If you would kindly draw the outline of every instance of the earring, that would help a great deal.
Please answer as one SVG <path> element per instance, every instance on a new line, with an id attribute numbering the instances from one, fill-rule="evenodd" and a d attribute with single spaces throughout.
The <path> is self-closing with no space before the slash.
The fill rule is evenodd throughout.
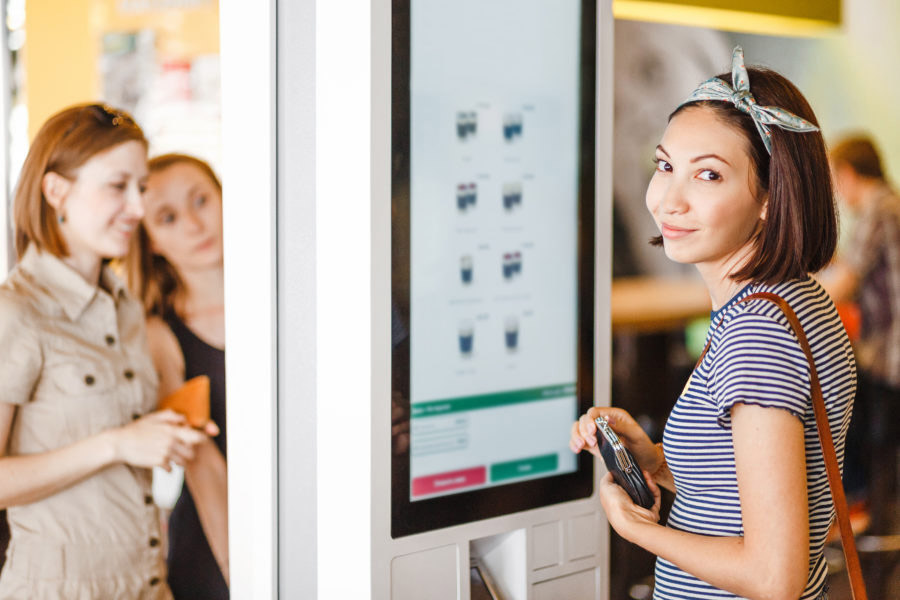
<path id="1" fill-rule="evenodd" d="M 64 214 L 59 214 L 58 217 L 58 223 L 61 224 L 65 223 L 66 219 Z"/>

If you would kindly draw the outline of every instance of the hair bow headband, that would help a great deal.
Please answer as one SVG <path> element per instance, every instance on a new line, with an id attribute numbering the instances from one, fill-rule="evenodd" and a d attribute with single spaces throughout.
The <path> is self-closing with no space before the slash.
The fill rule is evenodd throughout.
<path id="1" fill-rule="evenodd" d="M 745 66 L 742 46 L 736 46 L 733 51 L 732 64 L 732 87 L 717 77 L 711 78 L 701 84 L 680 106 L 696 101 L 715 100 L 731 102 L 737 108 L 752 118 L 768 152 L 771 156 L 771 137 L 770 126 L 774 125 L 789 131 L 800 132 L 819 131 L 818 127 L 806 120 L 780 107 L 758 105 L 750 90 L 748 73 Z"/>

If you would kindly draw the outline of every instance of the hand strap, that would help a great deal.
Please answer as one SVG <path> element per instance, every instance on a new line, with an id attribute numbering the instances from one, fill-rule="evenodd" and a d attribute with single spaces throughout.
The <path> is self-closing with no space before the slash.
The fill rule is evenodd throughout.
<path id="1" fill-rule="evenodd" d="M 785 315 L 792 328 L 809 363 L 811 395 L 819 437 L 822 448 L 827 474 L 839 525 L 853 600 L 867 600 L 865 585 L 849 518 L 849 514 L 824 401 L 810 346 L 798 318 L 786 300 L 775 294 L 767 292 L 759 292 L 747 296 L 739 301 L 746 302 L 758 299 L 766 300 L 776 304 Z"/>

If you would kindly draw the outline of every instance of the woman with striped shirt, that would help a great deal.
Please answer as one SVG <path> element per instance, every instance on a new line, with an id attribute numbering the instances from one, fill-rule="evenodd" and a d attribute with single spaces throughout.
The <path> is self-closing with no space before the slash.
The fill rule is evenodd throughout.
<path id="1" fill-rule="evenodd" d="M 598 493 L 610 523 L 621 536 L 657 555 L 654 599 L 784 598 L 810 600 L 827 598 L 824 540 L 834 513 L 812 407 L 808 363 L 781 309 L 766 300 L 739 301 L 756 292 L 771 292 L 785 299 L 797 314 L 811 345 L 839 461 L 843 461 L 843 447 L 856 387 L 856 368 L 850 344 L 830 297 L 810 275 L 829 264 L 836 245 L 837 225 L 828 160 L 812 109 L 795 86 L 775 71 L 744 67 L 742 50 L 735 48 L 732 72 L 706 81 L 673 113 L 656 153 L 657 168 L 647 190 L 646 203 L 662 235 L 655 240 L 673 261 L 695 264 L 709 291 L 713 308 L 707 348 L 667 420 L 662 444 L 655 446 L 631 416 L 620 408 L 593 407 L 573 425 L 570 446 L 575 453 L 585 449 L 599 456 L 594 419 L 602 414 L 634 455 L 657 499 L 650 511 L 634 504 L 607 474 Z M 667 525 L 659 525 L 659 485 L 676 493 Z"/>

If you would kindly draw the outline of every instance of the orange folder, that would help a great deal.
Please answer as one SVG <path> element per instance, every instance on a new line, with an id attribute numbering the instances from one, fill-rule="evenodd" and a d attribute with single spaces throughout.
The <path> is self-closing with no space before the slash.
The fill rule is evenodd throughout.
<path id="1" fill-rule="evenodd" d="M 197 428 L 202 428 L 207 424 L 210 418 L 210 381 L 207 375 L 200 375 L 189 380 L 180 388 L 160 401 L 159 410 L 170 409 L 185 416 L 190 426 Z"/>

